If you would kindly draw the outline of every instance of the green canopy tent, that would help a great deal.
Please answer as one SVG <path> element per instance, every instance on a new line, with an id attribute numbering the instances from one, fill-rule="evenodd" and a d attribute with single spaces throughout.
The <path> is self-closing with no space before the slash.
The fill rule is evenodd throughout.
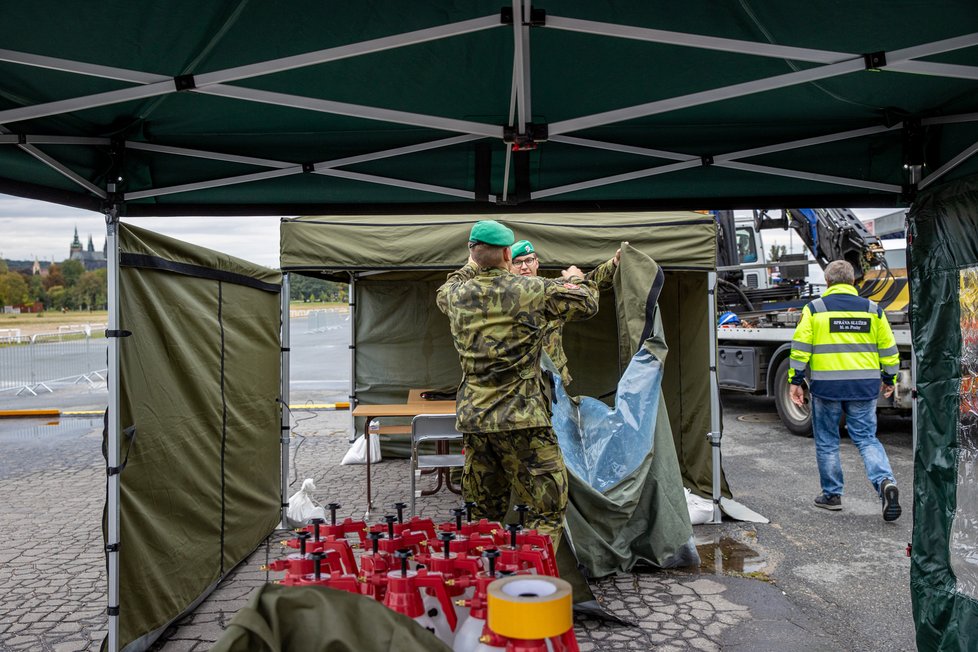
<path id="1" fill-rule="evenodd" d="M 914 431 L 917 442 L 914 459 L 914 526 L 911 553 L 911 593 L 919 650 L 974 649 L 978 632 L 978 413 L 978 201 L 978 176 L 934 187 L 922 195 L 909 214 L 909 260 L 911 268 L 911 322 L 915 353 L 917 390 Z"/>
<path id="2" fill-rule="evenodd" d="M 906 3 L 780 3 L 650 2 L 632 5 L 590 0 L 483 2 L 248 3 L 108 1 L 83 6 L 40 0 L 5 6 L 0 37 L 0 191 L 98 210 L 116 204 L 123 215 L 289 214 L 473 212 L 630 209 L 905 205 L 919 187 L 976 170 L 978 15 L 971 0 Z"/>
<path id="3" fill-rule="evenodd" d="M 352 402 L 386 403 L 406 400 L 408 388 L 455 388 L 462 377 L 446 319 L 435 307 L 434 294 L 448 272 L 464 263 L 468 233 L 477 218 L 446 215 L 410 219 L 402 216 L 311 216 L 283 220 L 280 233 L 282 271 L 314 274 L 351 284 L 352 357 L 351 396 Z M 533 242 L 544 270 L 556 270 L 573 263 L 587 270 L 603 263 L 625 240 L 660 264 L 666 272 L 666 282 L 660 299 L 669 351 L 663 390 L 686 484 L 706 496 L 728 494 L 706 434 L 719 431 L 719 415 L 711 422 L 717 401 L 711 390 L 710 356 L 715 348 L 708 289 L 715 264 L 715 224 L 709 216 L 686 212 L 665 213 L 493 216 Z M 613 297 L 604 296 L 603 308 L 595 319 L 565 326 L 564 343 L 575 379 L 570 393 L 599 396 L 614 389 L 621 374 L 618 332 Z"/>
<path id="4" fill-rule="evenodd" d="M 568 523 L 578 554 L 590 574 L 601 576 L 645 562 L 667 567 L 695 557 L 681 484 L 715 500 L 714 522 L 720 522 L 720 508 L 742 514 L 744 508 L 731 500 L 719 461 L 719 404 L 714 373 L 715 327 L 709 289 L 715 285 L 716 226 L 711 216 L 690 212 L 677 213 L 498 215 L 493 216 L 533 243 L 543 271 L 562 269 L 572 263 L 588 270 L 608 260 L 618 247 L 637 254 L 632 263 L 644 271 L 627 286 L 616 276 L 615 291 L 603 294 L 599 314 L 590 320 L 565 324 L 562 338 L 574 379 L 567 392 L 574 395 L 597 396 L 612 394 L 636 350 L 644 344 L 665 361 L 661 396 L 656 390 L 653 401 L 662 404 L 661 423 L 654 423 L 655 444 L 641 468 L 607 497 L 574 477 Z M 410 389 L 455 389 L 462 377 L 447 318 L 436 308 L 435 293 L 449 272 L 465 262 L 469 232 L 476 218 L 465 216 L 430 216 L 411 219 L 400 216 L 311 216 L 282 220 L 280 238 L 282 270 L 350 282 L 352 374 L 351 404 L 404 402 Z M 651 344 L 641 337 L 650 308 L 662 326 Z M 663 269 L 661 288 L 652 293 L 651 271 Z M 629 537 L 614 530 L 629 529 Z"/>
<path id="5" fill-rule="evenodd" d="M 102 211 L 107 217 L 110 249 L 117 249 L 116 230 L 120 216 L 223 215 L 520 213 L 797 206 L 903 206 L 936 181 L 955 181 L 978 170 L 978 14 L 972 0 L 903 3 L 781 3 L 651 2 L 634 6 L 600 0 L 484 2 L 224 3 L 127 1 L 74 4 L 39 0 L 5 6 L 0 38 L 0 192 Z M 109 424 L 109 463 L 119 455 L 118 408 Z M 116 341 L 110 340 L 111 373 L 118 370 Z M 118 274 L 117 252 L 110 251 L 112 282 Z M 118 319 L 117 302 L 111 299 L 110 319 Z"/>

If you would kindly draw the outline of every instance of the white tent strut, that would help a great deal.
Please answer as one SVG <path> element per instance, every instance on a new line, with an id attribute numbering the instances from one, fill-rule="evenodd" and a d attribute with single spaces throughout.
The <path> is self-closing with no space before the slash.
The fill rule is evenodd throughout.
<path id="1" fill-rule="evenodd" d="M 108 629 L 107 642 L 108 652 L 119 652 L 119 639 L 120 580 L 119 573 L 120 515 L 120 477 L 118 471 L 107 475 L 107 525 L 106 529 Z M 120 337 L 109 337 L 107 342 L 108 350 L 107 378 L 108 398 L 107 439 L 106 449 L 107 469 L 118 469 L 120 465 L 120 354 Z M 119 279 L 120 263 L 118 233 L 118 215 L 113 213 L 106 215 L 108 327 L 108 331 L 119 331 L 120 312 Z"/>

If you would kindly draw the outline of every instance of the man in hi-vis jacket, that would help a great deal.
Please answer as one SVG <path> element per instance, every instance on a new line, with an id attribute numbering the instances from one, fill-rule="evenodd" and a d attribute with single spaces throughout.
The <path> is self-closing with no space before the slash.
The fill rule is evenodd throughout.
<path id="1" fill-rule="evenodd" d="M 854 285 L 854 271 L 849 262 L 838 260 L 830 263 L 824 271 L 828 288 L 822 296 L 806 305 L 793 337 L 790 359 L 789 379 L 791 400 L 801 407 L 804 401 L 803 384 L 807 378 L 812 398 L 812 423 L 822 494 L 815 498 L 815 506 L 833 511 L 842 510 L 843 476 L 839 450 L 840 438 L 839 427 L 841 414 L 845 412 L 848 434 L 861 454 L 868 478 L 882 500 L 884 521 L 894 521 L 900 516 L 899 493 L 886 452 L 876 436 L 876 405 L 882 380 L 885 398 L 892 395 L 899 366 L 899 356 L 894 337 L 884 312 L 874 302 L 859 296 Z"/>

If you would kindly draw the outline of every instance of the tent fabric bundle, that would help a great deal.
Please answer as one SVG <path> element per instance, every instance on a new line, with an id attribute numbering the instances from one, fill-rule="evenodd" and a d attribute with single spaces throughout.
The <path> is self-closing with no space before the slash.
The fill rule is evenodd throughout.
<path id="1" fill-rule="evenodd" d="M 602 577 L 619 571 L 628 572 L 639 566 L 664 568 L 699 564 L 699 559 L 693 539 L 679 464 L 661 385 L 667 348 L 657 304 L 665 273 L 649 258 L 626 244 L 614 281 L 621 351 L 633 351 L 617 387 L 614 409 L 591 397 L 568 398 L 558 373 L 554 424 L 569 471 L 570 493 L 567 514 L 567 536 L 581 565 L 590 577 Z"/>
<path id="2" fill-rule="evenodd" d="M 248 604 L 235 615 L 220 640 L 211 648 L 213 652 L 352 652 L 375 651 L 402 652 L 449 652 L 450 648 L 432 633 L 414 623 L 408 618 L 370 598 L 318 586 L 286 587 L 267 583 L 253 592 Z"/>
<path id="3" fill-rule="evenodd" d="M 978 432 L 978 241 L 978 176 L 938 186 L 918 198 L 909 216 L 911 287 L 911 324 L 916 361 L 917 413 L 918 438 L 914 474 L 914 522 L 911 561 L 911 594 L 919 649 L 936 650 L 973 649 L 978 636 Z"/>
<path id="4" fill-rule="evenodd" d="M 447 320 L 435 307 L 435 291 L 444 281 L 446 272 L 460 267 L 466 259 L 468 233 L 477 216 L 309 216 L 282 220 L 280 242 L 283 271 L 308 273 L 336 280 L 354 282 L 354 395 L 360 403 L 388 403 L 406 400 L 407 388 L 454 389 L 462 377 Z M 669 350 L 662 381 L 666 406 L 685 484 L 705 497 L 712 495 L 711 449 L 705 434 L 710 431 L 709 360 L 710 339 L 707 300 L 707 272 L 715 269 L 716 226 L 711 217 L 693 212 L 666 213 L 489 215 L 532 242 L 546 274 L 574 263 L 586 271 L 608 260 L 623 241 L 658 263 L 665 273 L 658 310 Z M 614 389 L 634 349 L 619 340 L 619 318 L 613 295 L 604 293 L 598 315 L 588 321 L 568 323 L 564 329 L 564 345 L 575 380 L 568 391 L 577 395 L 601 396 Z M 723 494 L 730 496 L 724 480 Z"/>
<path id="5" fill-rule="evenodd" d="M 120 225 L 120 326 L 132 335 L 121 339 L 120 422 L 123 428 L 135 426 L 135 434 L 122 443 L 121 458 L 127 461 L 120 476 L 119 619 L 121 650 L 146 650 L 169 624 L 195 606 L 278 525 L 280 514 L 279 380 L 280 376 L 279 309 L 281 276 L 278 272 L 128 225 Z"/>

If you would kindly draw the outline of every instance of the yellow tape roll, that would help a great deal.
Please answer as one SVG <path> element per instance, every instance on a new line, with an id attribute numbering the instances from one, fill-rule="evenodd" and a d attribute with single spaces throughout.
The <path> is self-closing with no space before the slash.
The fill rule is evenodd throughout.
<path id="1" fill-rule="evenodd" d="M 488 586 L 488 626 L 496 633 L 506 638 L 525 639 L 541 639 L 559 636 L 573 627 L 573 613 L 572 590 L 569 583 L 559 578 L 535 575 L 517 575 L 496 580 Z"/>

